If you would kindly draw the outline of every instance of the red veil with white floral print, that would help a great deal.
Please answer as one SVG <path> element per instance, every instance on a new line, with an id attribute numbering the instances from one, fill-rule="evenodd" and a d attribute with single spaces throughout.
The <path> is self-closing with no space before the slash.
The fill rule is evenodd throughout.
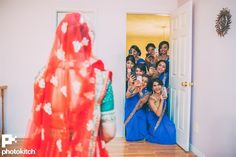
<path id="1" fill-rule="evenodd" d="M 64 18 L 57 27 L 56 34 L 49 61 L 47 65 L 35 80 L 34 91 L 33 114 L 28 128 L 27 139 L 22 146 L 26 149 L 35 149 L 37 154 L 27 155 L 25 156 L 60 157 L 75 157 L 100 156 L 104 157 L 108 156 L 104 146 L 105 142 L 109 141 L 114 136 L 115 128 L 105 128 L 109 131 L 103 130 L 105 126 L 114 127 L 114 103 L 111 85 L 111 72 L 105 70 L 102 61 L 95 59 L 92 55 L 91 31 L 81 15 L 78 13 L 70 13 Z"/>

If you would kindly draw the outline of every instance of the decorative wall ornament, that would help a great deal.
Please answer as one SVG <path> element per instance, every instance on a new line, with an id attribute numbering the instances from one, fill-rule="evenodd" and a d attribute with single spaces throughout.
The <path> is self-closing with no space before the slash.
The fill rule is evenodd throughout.
<path id="1" fill-rule="evenodd" d="M 215 27 L 216 27 L 216 31 L 220 37 L 224 37 L 227 33 L 230 28 L 230 25 L 232 21 L 231 22 L 231 17 L 230 10 L 227 8 L 223 8 L 217 16 Z"/>

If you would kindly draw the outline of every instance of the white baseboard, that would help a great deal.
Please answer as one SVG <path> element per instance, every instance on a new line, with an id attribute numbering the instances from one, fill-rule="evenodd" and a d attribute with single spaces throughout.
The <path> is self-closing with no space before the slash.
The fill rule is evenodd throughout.
<path id="1" fill-rule="evenodd" d="M 190 145 L 190 149 L 193 153 L 199 157 L 205 157 L 205 154 L 203 153 L 193 145 L 191 143 Z"/>

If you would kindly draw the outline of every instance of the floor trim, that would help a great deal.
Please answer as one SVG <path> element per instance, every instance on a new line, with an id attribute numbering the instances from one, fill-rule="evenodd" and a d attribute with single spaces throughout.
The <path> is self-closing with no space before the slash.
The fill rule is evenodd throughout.
<path id="1" fill-rule="evenodd" d="M 199 157 L 205 157 L 205 154 L 200 151 L 199 149 L 194 146 L 195 145 L 190 144 L 190 151 L 192 152 Z"/>

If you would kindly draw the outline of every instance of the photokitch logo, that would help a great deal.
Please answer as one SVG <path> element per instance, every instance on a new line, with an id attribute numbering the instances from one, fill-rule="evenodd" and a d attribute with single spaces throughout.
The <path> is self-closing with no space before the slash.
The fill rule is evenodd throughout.
<path id="1" fill-rule="evenodd" d="M 37 152 L 33 149 L 29 149 L 31 150 L 25 149 L 12 149 L 10 150 L 6 148 L 7 145 L 11 145 L 14 143 L 12 142 L 17 143 L 16 136 L 12 137 L 14 136 L 10 134 L 2 134 L 2 156 L 7 155 L 17 155 L 30 154 L 34 154 Z"/>

